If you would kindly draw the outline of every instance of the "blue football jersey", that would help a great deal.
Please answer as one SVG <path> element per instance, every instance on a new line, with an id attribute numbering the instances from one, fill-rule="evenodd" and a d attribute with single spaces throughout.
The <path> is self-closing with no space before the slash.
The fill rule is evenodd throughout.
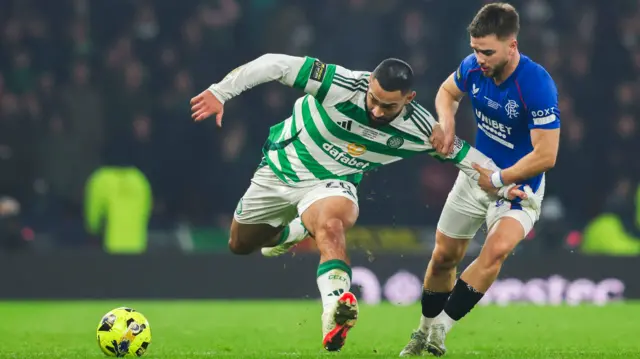
<path id="1" fill-rule="evenodd" d="M 560 127 L 560 115 L 558 105 L 558 93 L 554 81 L 546 70 L 523 54 L 515 71 L 501 85 L 496 85 L 493 79 L 484 76 L 474 55 L 472 54 L 464 59 L 454 75 L 455 82 L 459 89 L 469 96 L 478 128 L 475 147 L 484 154 L 489 157 L 501 168 L 509 168 L 533 150 L 530 133 L 531 129 L 555 129 Z M 539 189 L 544 173 L 521 183 L 530 185 L 534 192 Z"/>

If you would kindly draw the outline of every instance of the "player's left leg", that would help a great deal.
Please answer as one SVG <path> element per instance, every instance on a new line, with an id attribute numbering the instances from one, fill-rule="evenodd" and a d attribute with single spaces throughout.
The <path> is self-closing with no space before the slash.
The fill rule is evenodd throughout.
<path id="1" fill-rule="evenodd" d="M 356 324 L 358 313 L 358 306 L 356 298 L 350 291 L 352 275 L 346 248 L 346 232 L 355 224 L 359 213 L 355 186 L 347 182 L 337 181 L 326 181 L 317 186 L 301 199 L 298 209 L 304 224 L 314 238 L 320 254 L 320 262 L 317 272 L 317 283 L 321 296 L 323 308 L 322 320 L 323 338 L 323 346 L 330 351 L 337 351 L 341 349 L 345 342 L 348 331 Z"/>
<path id="2" fill-rule="evenodd" d="M 531 210 L 517 210 L 495 211 L 490 208 L 488 215 L 488 221 L 489 233 L 479 255 L 464 271 L 456 283 L 446 303 L 443 311 L 435 320 L 431 327 L 429 340 L 431 346 L 437 346 L 438 342 L 443 340 L 453 325 L 471 311 L 480 300 L 496 279 L 504 262 L 509 255 L 533 227 L 537 216 L 532 218 Z M 428 349 L 429 352 L 439 356 L 437 352 Z M 506 202 L 505 207 L 510 206 Z"/>

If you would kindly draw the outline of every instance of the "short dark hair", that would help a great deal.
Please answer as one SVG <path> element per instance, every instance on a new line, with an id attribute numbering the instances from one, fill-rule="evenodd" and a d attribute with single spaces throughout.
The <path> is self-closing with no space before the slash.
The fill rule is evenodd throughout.
<path id="1" fill-rule="evenodd" d="M 467 29 L 471 37 L 480 38 L 492 35 L 496 35 L 497 39 L 504 39 L 513 35 L 517 36 L 520 28 L 519 15 L 516 9 L 511 5 L 507 3 L 499 3 L 489 3 L 482 7 L 469 25 Z"/>
<path id="2" fill-rule="evenodd" d="M 400 91 L 405 94 L 413 89 L 413 70 L 409 64 L 401 60 L 394 58 L 390 58 L 381 62 L 375 69 L 372 74 L 372 75 L 378 82 L 382 89 L 389 92 Z"/>

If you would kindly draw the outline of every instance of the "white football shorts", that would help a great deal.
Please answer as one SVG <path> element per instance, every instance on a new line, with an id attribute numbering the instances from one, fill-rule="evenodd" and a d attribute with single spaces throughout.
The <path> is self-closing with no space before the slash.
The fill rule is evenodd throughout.
<path id="1" fill-rule="evenodd" d="M 536 201 L 538 209 L 534 209 L 525 203 L 512 203 L 506 200 L 490 195 L 481 189 L 478 184 L 464 173 L 460 171 L 453 187 L 446 201 L 437 226 L 438 230 L 449 237 L 459 239 L 469 239 L 473 238 L 484 222 L 489 230 L 502 218 L 509 217 L 516 219 L 523 227 L 525 236 L 529 233 L 539 218 L 541 203 L 544 196 L 545 186 L 544 174 L 538 190 L 534 194 L 534 198 L 529 198 L 530 201 Z"/>
<path id="2" fill-rule="evenodd" d="M 305 181 L 297 183 L 293 186 L 282 182 L 267 165 L 256 171 L 252 179 L 251 184 L 239 202 L 234 215 L 236 221 L 243 224 L 267 224 L 274 227 L 285 226 L 298 216 L 303 214 L 311 205 L 317 201 L 328 197 L 337 196 L 349 198 L 357 207 L 358 203 L 357 190 L 354 184 L 339 180 L 330 180 Z"/>

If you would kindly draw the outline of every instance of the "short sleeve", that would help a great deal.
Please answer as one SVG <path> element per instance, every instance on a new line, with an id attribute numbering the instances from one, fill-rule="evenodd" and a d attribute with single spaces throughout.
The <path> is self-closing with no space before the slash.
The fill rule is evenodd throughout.
<path id="1" fill-rule="evenodd" d="M 542 68 L 539 68 L 521 83 L 524 100 L 526 106 L 529 129 L 555 129 L 560 127 L 560 113 L 558 105 L 558 90 L 551 76 Z"/>
<path id="2" fill-rule="evenodd" d="M 478 67 L 477 61 L 476 60 L 475 55 L 471 54 L 465 58 L 460 64 L 458 68 L 454 74 L 454 80 L 458 88 L 464 93 L 468 92 L 467 83 L 468 77 L 471 70 Z"/>

